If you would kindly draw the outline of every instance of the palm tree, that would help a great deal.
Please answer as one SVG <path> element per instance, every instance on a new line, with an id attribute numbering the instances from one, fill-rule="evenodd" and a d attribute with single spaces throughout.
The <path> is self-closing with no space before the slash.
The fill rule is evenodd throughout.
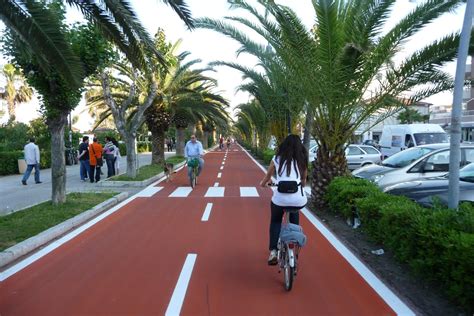
<path id="1" fill-rule="evenodd" d="M 265 4 L 269 17 L 263 16 L 256 8 L 241 0 L 235 0 L 233 5 L 250 13 L 258 22 L 237 18 L 230 19 L 253 29 L 267 41 L 293 78 L 300 79 L 294 83 L 310 107 L 313 119 L 312 134 L 319 144 L 317 156 L 314 167 L 312 186 L 312 199 L 316 207 L 323 207 L 326 187 L 333 178 L 348 173 L 344 153 L 345 145 L 358 128 L 377 112 L 386 112 L 371 123 L 376 124 L 393 113 L 393 99 L 406 92 L 411 92 L 410 104 L 453 87 L 452 77 L 441 70 L 441 66 L 455 58 L 460 35 L 452 34 L 437 40 L 407 57 L 399 65 L 392 62 L 402 44 L 433 20 L 456 7 L 461 1 L 429 0 L 420 5 L 387 32 L 382 33 L 383 27 L 396 0 L 372 0 L 354 1 L 332 0 L 316 0 L 312 2 L 317 23 L 313 29 L 308 30 L 297 15 L 290 8 L 261 0 Z M 215 29 L 219 24 L 221 31 L 231 36 L 235 28 L 227 23 L 205 20 L 199 26 Z"/>
<path id="2" fill-rule="evenodd" d="M 7 64 L 2 68 L 2 73 L 6 80 L 6 83 L 4 88 L 4 92 L 0 92 L 0 100 L 5 100 L 7 103 L 7 108 L 9 116 L 9 121 L 14 121 L 16 116 L 16 107 L 18 103 L 22 103 L 30 101 L 32 97 L 33 93 L 33 89 L 26 83 L 24 78 L 21 72 L 15 68 L 12 64 Z"/>
<path id="3" fill-rule="evenodd" d="M 270 140 L 270 126 L 271 124 L 266 115 L 264 109 L 257 100 L 253 100 L 250 102 L 245 104 L 241 104 L 236 107 L 239 111 L 237 115 L 238 121 L 236 126 L 246 139 L 252 142 L 252 146 L 258 147 L 258 149 L 262 151 L 266 149 Z"/>

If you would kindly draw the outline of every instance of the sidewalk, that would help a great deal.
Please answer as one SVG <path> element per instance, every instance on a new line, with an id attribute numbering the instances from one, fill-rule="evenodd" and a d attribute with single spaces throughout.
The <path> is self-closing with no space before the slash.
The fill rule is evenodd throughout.
<path id="1" fill-rule="evenodd" d="M 40 171 L 40 177 L 43 184 L 35 184 L 34 179 L 34 173 L 30 176 L 27 187 L 21 184 L 22 175 L 13 175 L 0 177 L 0 194 L 1 198 L 0 209 L 0 216 L 15 211 L 46 201 L 51 199 L 52 192 L 51 173 L 51 169 L 45 169 Z M 139 188 L 119 188 L 101 187 L 94 183 L 80 181 L 79 168 L 79 164 L 71 166 L 66 166 L 66 193 L 73 192 L 102 191 L 129 192 L 132 195 L 141 189 Z M 151 153 L 138 154 L 139 166 L 150 164 L 151 160 Z M 126 157 L 122 157 L 120 162 L 121 172 L 125 171 L 127 166 Z M 102 179 L 106 179 L 107 171 L 106 165 L 102 168 L 103 174 Z M 166 152 L 165 157 L 167 158 L 175 155 L 175 152 Z"/>

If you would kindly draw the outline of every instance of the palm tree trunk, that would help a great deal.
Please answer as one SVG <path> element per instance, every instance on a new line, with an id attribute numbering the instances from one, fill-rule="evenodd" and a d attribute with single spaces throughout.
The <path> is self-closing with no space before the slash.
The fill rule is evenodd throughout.
<path id="1" fill-rule="evenodd" d="M 176 155 L 183 156 L 184 156 L 185 138 L 185 128 L 176 128 Z"/>
<path id="2" fill-rule="evenodd" d="M 136 178 L 137 174 L 137 158 L 136 137 L 133 135 L 128 133 L 126 134 L 121 135 L 124 139 L 125 140 L 127 156 L 127 176 L 132 178 Z"/>
<path id="3" fill-rule="evenodd" d="M 303 139 L 303 144 L 307 151 L 308 150 L 309 150 L 310 145 L 311 133 L 311 128 L 313 124 L 313 117 L 308 110 L 305 120 L 304 132 Z"/>
<path id="4" fill-rule="evenodd" d="M 51 133 L 51 155 L 52 189 L 52 201 L 54 205 L 66 202 L 66 178 L 65 155 L 64 131 L 67 121 L 67 113 L 61 113 L 59 118 L 55 118 L 54 120 L 48 120 L 48 126 Z"/>
<path id="5" fill-rule="evenodd" d="M 16 111 L 14 99 L 13 101 L 10 96 L 7 99 L 7 106 L 9 117 L 9 121 L 11 122 L 15 121 L 16 115 Z"/>
<path id="6" fill-rule="evenodd" d="M 209 137 L 209 132 L 205 131 L 203 133 L 202 141 L 203 149 L 208 149 L 209 147 L 208 141 Z"/>
<path id="7" fill-rule="evenodd" d="M 154 164 L 163 164 L 165 160 L 164 145 L 165 147 L 165 132 L 161 129 L 157 130 L 150 131 L 152 132 L 151 138 L 152 150 L 152 159 L 151 163 Z"/>
<path id="8" fill-rule="evenodd" d="M 343 146 L 339 146 L 334 151 L 329 151 L 328 146 L 322 142 L 320 148 L 318 146 L 317 157 L 313 162 L 313 167 L 311 189 L 311 204 L 318 210 L 325 209 L 326 205 L 324 198 L 328 185 L 335 177 L 347 175 L 347 163 Z"/>

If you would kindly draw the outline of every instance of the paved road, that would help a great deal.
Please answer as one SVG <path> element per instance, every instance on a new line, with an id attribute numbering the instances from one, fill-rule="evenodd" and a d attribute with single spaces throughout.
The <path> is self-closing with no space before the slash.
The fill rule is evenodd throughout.
<path id="1" fill-rule="evenodd" d="M 207 153 L 205 169 L 195 190 L 186 186 L 188 182 L 184 170 L 180 171 L 172 182 L 154 184 L 110 211 L 108 216 L 91 227 L 63 238 L 37 258 L 29 259 L 0 273 L 0 314 L 5 315 L 396 315 L 413 315 L 412 311 L 402 302 L 359 261 L 309 212 L 304 211 L 300 222 L 309 240 L 300 255 L 300 268 L 292 291 L 288 293 L 283 289 L 283 278 L 276 268 L 267 266 L 268 229 L 271 189 L 257 187 L 264 173 L 241 148 L 226 154 L 220 151 Z"/>
<path id="2" fill-rule="evenodd" d="M 51 181 L 51 169 L 45 169 L 40 172 L 42 184 L 34 184 L 34 173 L 30 176 L 27 186 L 22 186 L 21 181 L 22 175 L 15 175 L 0 177 L 0 194 L 1 198 L 0 209 L 0 215 L 9 213 L 51 199 L 51 192 L 52 188 Z M 125 191 L 136 192 L 137 189 L 124 188 L 120 189 L 103 188 L 92 183 L 88 182 L 81 182 L 79 172 L 79 163 L 78 165 L 66 166 L 66 173 L 67 177 L 66 188 L 67 192 L 73 192 L 113 190 L 122 192 Z M 143 165 L 151 163 L 151 153 L 144 154 L 139 154 L 139 164 Z M 126 170 L 126 157 L 123 156 L 120 164 L 122 172 Z M 105 165 L 102 170 L 105 176 L 107 175 L 107 169 Z M 176 154 L 173 152 L 166 153 L 166 157 Z"/>

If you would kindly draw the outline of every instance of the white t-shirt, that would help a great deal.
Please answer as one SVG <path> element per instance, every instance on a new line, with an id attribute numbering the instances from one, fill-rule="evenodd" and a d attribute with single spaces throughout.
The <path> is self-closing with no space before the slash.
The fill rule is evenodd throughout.
<path id="1" fill-rule="evenodd" d="M 291 206 L 298 207 L 306 205 L 307 201 L 307 198 L 303 187 L 303 194 L 300 186 L 298 191 L 294 193 L 281 193 L 275 188 L 273 192 L 272 201 L 275 204 L 279 206 Z M 286 171 L 287 165 L 282 167 L 282 172 L 281 177 L 278 172 L 279 168 L 279 160 L 275 156 L 271 159 L 274 163 L 276 170 L 276 177 L 277 183 L 280 181 L 297 181 L 299 184 L 301 181 L 301 175 L 295 171 L 294 164 L 292 161 L 291 165 L 291 171 L 288 177 Z"/>

